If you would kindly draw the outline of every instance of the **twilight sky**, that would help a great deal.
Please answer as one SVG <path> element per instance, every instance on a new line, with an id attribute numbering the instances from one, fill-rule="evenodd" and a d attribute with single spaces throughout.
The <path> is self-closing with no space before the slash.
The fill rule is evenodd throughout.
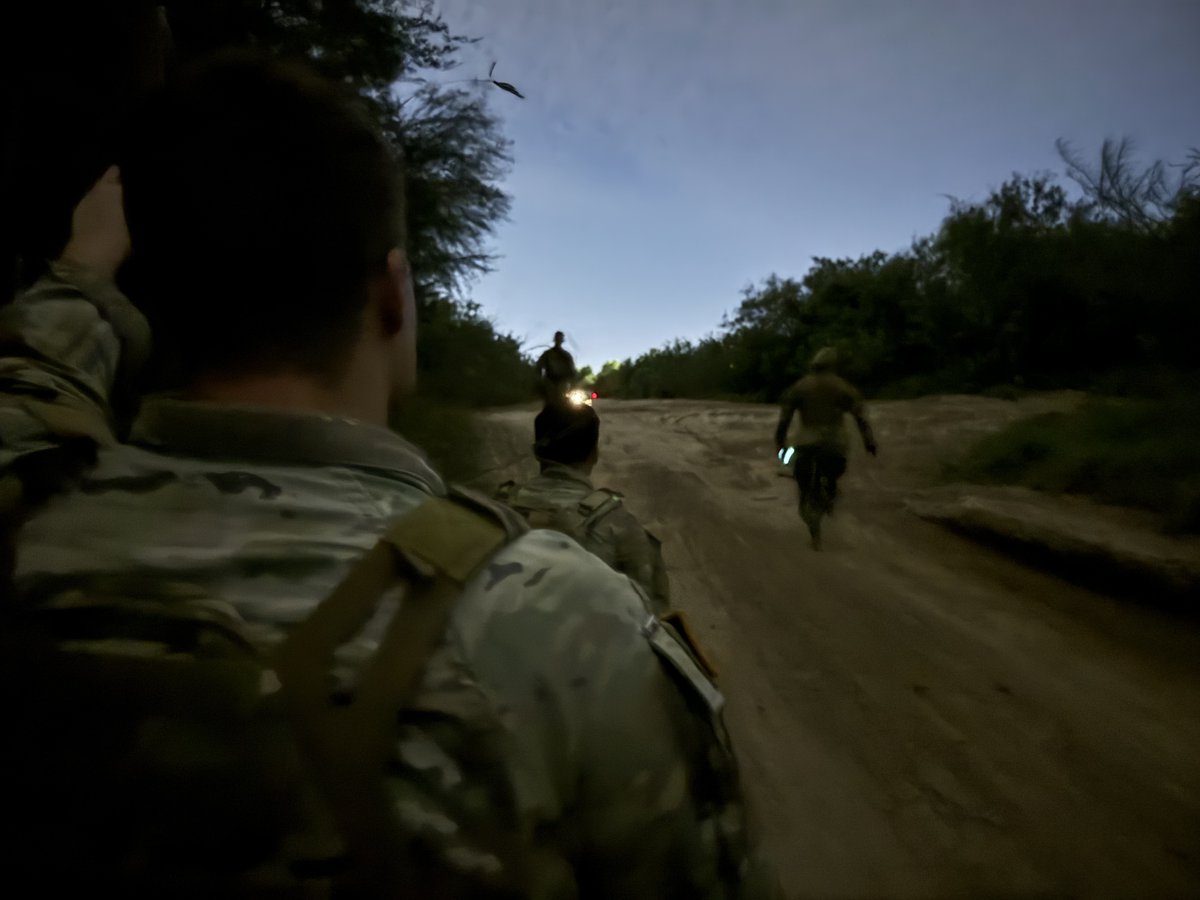
<path id="1" fill-rule="evenodd" d="M 493 88 L 489 100 L 513 143 L 515 166 L 505 185 L 514 200 L 511 219 L 500 226 L 493 244 L 498 269 L 475 284 L 473 296 L 502 329 L 516 334 L 532 352 L 562 328 L 580 365 L 630 357 L 677 337 L 697 338 L 717 328 L 724 313 L 737 307 L 740 289 L 773 273 L 800 277 L 814 256 L 857 256 L 878 249 L 896 251 L 935 229 L 948 208 L 945 195 L 979 199 L 1013 172 L 1063 171 L 1053 143 L 1061 135 L 1094 158 L 1104 136 L 1132 136 L 1145 159 L 1181 160 L 1188 147 L 1200 146 L 1200 0 L 463 0 L 437 0 L 453 30 L 481 38 L 454 77 L 484 75 L 495 58 L 497 79 L 513 82 L 528 98 L 525 102 Z"/>

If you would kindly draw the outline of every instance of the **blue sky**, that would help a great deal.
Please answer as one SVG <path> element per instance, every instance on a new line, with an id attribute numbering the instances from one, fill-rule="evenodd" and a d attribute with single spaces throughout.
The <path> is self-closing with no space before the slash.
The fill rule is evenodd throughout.
<path id="1" fill-rule="evenodd" d="M 1061 135 L 1092 156 L 1106 136 L 1131 135 L 1145 158 L 1182 159 L 1187 148 L 1200 146 L 1200 0 L 824 0 L 437 0 L 452 29 L 482 40 L 467 52 L 457 76 L 480 75 L 497 59 L 496 77 L 520 87 L 525 102 L 493 88 L 489 100 L 513 143 L 514 167 L 504 187 L 513 195 L 513 215 L 495 233 L 496 267 L 471 292 L 497 324 L 537 348 L 561 327 L 580 364 L 630 357 L 676 337 L 696 338 L 716 329 L 744 287 L 771 274 L 800 276 L 814 256 L 857 256 L 877 249 L 898 250 L 937 227 L 947 208 L 945 195 L 978 198 L 1013 173 L 1062 169 L 1053 144 Z"/>

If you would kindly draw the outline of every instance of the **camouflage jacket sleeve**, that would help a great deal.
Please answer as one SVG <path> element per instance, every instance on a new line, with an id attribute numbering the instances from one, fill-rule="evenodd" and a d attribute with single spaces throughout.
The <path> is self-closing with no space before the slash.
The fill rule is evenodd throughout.
<path id="1" fill-rule="evenodd" d="M 839 379 L 844 394 L 843 401 L 846 410 L 854 420 L 858 429 L 864 445 L 870 452 L 874 453 L 875 443 L 874 434 L 866 415 L 863 396 L 859 390 L 843 379 Z"/>
<path id="2" fill-rule="evenodd" d="M 112 443 L 116 431 L 110 402 L 119 377 L 134 371 L 148 356 L 150 339 L 147 321 L 112 283 L 91 278 L 84 270 L 59 263 L 13 303 L 0 310 L 0 472 L 6 472 L 23 458 L 58 446 L 73 438 L 85 438 L 97 443 Z"/>
<path id="3" fill-rule="evenodd" d="M 470 592 L 456 616 L 456 643 L 467 668 L 504 712 L 508 776 L 480 779 L 489 784 L 509 782 L 517 819 L 494 831 L 537 835 L 538 856 L 525 861 L 533 883 L 526 879 L 521 897 L 622 897 L 697 898 L 704 900 L 770 896 L 765 868 L 753 865 L 734 757 L 721 719 L 722 697 L 684 648 L 646 609 L 626 579 L 552 532 L 534 531 L 497 556 L 482 594 Z"/>
<path id="4" fill-rule="evenodd" d="M 790 387 L 781 398 L 780 412 L 775 433 L 775 445 L 781 447 L 787 444 L 788 430 L 797 408 L 797 401 L 794 389 Z"/>
<path id="5" fill-rule="evenodd" d="M 628 576 L 646 591 L 651 601 L 651 611 L 659 616 L 669 610 L 669 586 L 660 542 L 643 527 L 630 512 L 622 508 L 607 517 L 605 525 L 612 528 L 616 554 L 615 569 Z"/>

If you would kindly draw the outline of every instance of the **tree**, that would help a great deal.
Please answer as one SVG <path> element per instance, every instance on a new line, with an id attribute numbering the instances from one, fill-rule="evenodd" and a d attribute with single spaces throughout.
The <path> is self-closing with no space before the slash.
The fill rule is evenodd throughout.
<path id="1" fill-rule="evenodd" d="M 486 104 L 483 85 L 472 88 L 436 83 L 431 76 L 459 66 L 458 51 L 472 40 L 452 32 L 428 0 L 167 0 L 167 10 L 181 61 L 225 46 L 260 46 L 281 57 L 304 58 L 330 78 L 348 85 L 370 106 L 404 166 L 408 203 L 408 247 L 422 307 L 437 298 L 459 298 L 473 278 L 489 270 L 494 259 L 485 248 L 492 231 L 508 214 L 511 200 L 499 185 L 511 166 L 509 143 Z"/>
<path id="2" fill-rule="evenodd" d="M 1172 218 L 1186 199 L 1200 194 L 1200 149 L 1192 148 L 1183 164 L 1168 164 L 1158 160 L 1147 166 L 1140 166 L 1134 158 L 1135 148 L 1133 141 L 1127 137 L 1119 140 L 1107 139 L 1103 142 L 1098 165 L 1087 164 L 1066 140 L 1058 139 L 1056 147 L 1067 168 L 1067 175 L 1077 183 L 1084 193 L 1086 211 L 1092 215 L 1117 221 L 1142 230 L 1152 230 Z"/>
<path id="3" fill-rule="evenodd" d="M 435 296 L 459 296 L 473 278 L 490 270 L 494 258 L 486 252 L 485 243 L 498 222 L 507 216 L 511 201 L 498 185 L 509 165 L 507 141 L 501 137 L 479 94 L 457 89 L 449 90 L 425 84 L 396 106 L 403 113 L 388 120 L 387 127 L 404 158 L 407 176 L 408 247 L 420 300 Z"/>
<path id="4" fill-rule="evenodd" d="M 622 381 L 621 363 L 615 360 L 609 360 L 604 363 L 593 381 L 593 388 L 602 396 L 619 396 L 624 393 Z"/>

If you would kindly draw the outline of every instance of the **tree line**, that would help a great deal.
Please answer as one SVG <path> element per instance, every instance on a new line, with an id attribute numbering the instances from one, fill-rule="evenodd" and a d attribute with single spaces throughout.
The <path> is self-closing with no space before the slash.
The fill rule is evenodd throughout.
<path id="1" fill-rule="evenodd" d="M 602 395 L 632 398 L 724 396 L 773 401 L 804 371 L 815 350 L 828 345 L 839 349 L 845 375 L 876 396 L 912 396 L 924 393 L 1071 387 L 1115 392 L 1155 390 L 1200 367 L 1194 339 L 1200 332 L 1200 151 L 1193 149 L 1182 164 L 1138 165 L 1129 140 L 1109 140 L 1093 164 L 1064 142 L 1058 144 L 1067 177 L 1079 188 L 1073 199 L 1055 174 L 1014 175 L 979 202 L 954 201 L 938 230 L 897 253 L 874 252 L 855 259 L 816 258 L 800 279 L 772 275 L 744 291 L 740 303 L 713 334 L 698 341 L 677 340 L 622 363 L 608 362 L 594 380 Z"/>

